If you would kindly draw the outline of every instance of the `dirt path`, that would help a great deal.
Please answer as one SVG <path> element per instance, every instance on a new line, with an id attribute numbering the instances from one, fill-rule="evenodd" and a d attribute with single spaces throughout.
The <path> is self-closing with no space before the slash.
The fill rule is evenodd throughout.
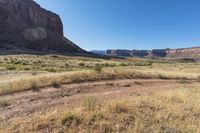
<path id="1" fill-rule="evenodd" d="M 94 82 L 75 84 L 64 85 L 59 88 L 48 87 L 43 89 L 38 92 L 34 92 L 30 90 L 28 91 L 20 92 L 8 95 L 0 96 L 0 101 L 7 101 L 10 105 L 6 107 L 0 107 L 0 113 L 1 111 L 0 117 L 3 119 L 10 119 L 14 117 L 19 116 L 27 115 L 32 113 L 37 112 L 48 110 L 65 106 L 72 106 L 80 101 L 83 96 L 93 95 L 98 97 L 102 97 L 105 99 L 109 99 L 116 98 L 124 96 L 128 97 L 129 96 L 137 96 L 144 95 L 151 92 L 156 90 L 167 89 L 175 89 L 181 87 L 189 87 L 196 86 L 200 85 L 200 82 L 191 81 L 187 83 L 179 83 L 175 80 L 117 80 L 113 81 L 108 81 Z"/>

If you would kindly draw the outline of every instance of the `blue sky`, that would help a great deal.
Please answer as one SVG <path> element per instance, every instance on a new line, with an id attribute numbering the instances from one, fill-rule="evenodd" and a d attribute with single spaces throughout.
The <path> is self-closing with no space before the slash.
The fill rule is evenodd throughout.
<path id="1" fill-rule="evenodd" d="M 65 36 L 84 49 L 88 50 L 121 49 L 143 49 L 166 48 L 174 48 L 200 46 L 200 0 L 36 0 L 41 6 L 58 14 L 59 14 L 63 21 Z"/>

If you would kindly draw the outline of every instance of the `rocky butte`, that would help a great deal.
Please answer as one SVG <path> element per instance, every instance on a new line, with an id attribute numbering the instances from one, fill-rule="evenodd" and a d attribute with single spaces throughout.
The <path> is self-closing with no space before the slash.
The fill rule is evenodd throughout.
<path id="1" fill-rule="evenodd" d="M 60 17 L 56 14 L 42 8 L 36 2 L 32 0 L 0 0 L 0 54 L 35 53 L 45 54 L 50 53 L 74 54 L 82 54 L 86 53 L 85 51 L 69 40 L 63 36 L 63 25 Z"/>
<path id="2" fill-rule="evenodd" d="M 121 49 L 111 50 L 107 50 L 107 55 L 109 56 L 113 56 L 130 57 L 168 57 L 173 58 L 171 57 L 178 58 L 200 58 L 200 47 L 192 47 L 190 48 L 186 48 L 172 49 L 166 48 L 168 49 L 161 49 L 145 50 L 125 50 Z"/>

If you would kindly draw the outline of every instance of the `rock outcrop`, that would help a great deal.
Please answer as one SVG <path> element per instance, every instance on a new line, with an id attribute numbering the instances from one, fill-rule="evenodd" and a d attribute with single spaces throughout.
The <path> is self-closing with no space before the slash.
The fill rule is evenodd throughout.
<path id="1" fill-rule="evenodd" d="M 200 58 L 200 47 L 193 47 L 191 48 L 172 49 L 161 49 L 145 50 L 119 50 L 121 49 L 113 50 L 107 50 L 107 55 L 112 56 L 130 57 L 167 57 L 184 58 Z"/>
<path id="2" fill-rule="evenodd" d="M 122 50 L 118 49 L 116 50 L 107 50 L 107 55 L 109 56 L 113 56 L 128 57 L 145 57 L 150 55 L 151 51 L 147 50 Z"/>
<path id="3" fill-rule="evenodd" d="M 170 57 L 177 57 L 192 58 L 200 58 L 200 47 L 193 47 L 191 48 L 186 48 L 174 49 L 170 49 L 166 50 L 167 56 Z"/>
<path id="4" fill-rule="evenodd" d="M 8 52 L 25 53 L 30 53 L 34 52 L 43 53 L 62 53 L 64 54 L 85 53 L 85 51 L 63 36 L 63 26 L 62 22 L 60 18 L 57 14 L 53 13 L 42 8 L 37 3 L 32 0 L 0 0 L 0 55 Z"/>

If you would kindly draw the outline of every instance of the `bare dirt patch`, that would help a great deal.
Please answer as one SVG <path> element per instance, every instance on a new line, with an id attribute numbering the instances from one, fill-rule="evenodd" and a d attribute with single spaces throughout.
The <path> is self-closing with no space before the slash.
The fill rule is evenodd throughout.
<path id="1" fill-rule="evenodd" d="M 122 97 L 122 96 L 129 97 L 145 95 L 157 90 L 166 89 L 170 89 L 194 87 L 200 85 L 200 83 L 195 81 L 190 81 L 190 83 L 182 84 L 174 80 L 154 80 L 120 80 L 110 81 L 90 82 L 75 84 L 62 85 L 58 88 L 48 87 L 44 88 L 37 92 L 32 91 L 32 90 L 15 93 L 8 95 L 4 95 L 0 96 L 1 100 L 5 102 L 9 102 L 8 106 L 0 106 L 1 116 L 0 114 L 1 119 L 8 120 L 18 116 L 25 116 L 37 112 L 44 112 L 52 109 L 65 107 L 71 107 L 79 103 L 81 98 L 85 96 L 95 96 L 105 100 L 112 99 L 116 99 Z"/>

